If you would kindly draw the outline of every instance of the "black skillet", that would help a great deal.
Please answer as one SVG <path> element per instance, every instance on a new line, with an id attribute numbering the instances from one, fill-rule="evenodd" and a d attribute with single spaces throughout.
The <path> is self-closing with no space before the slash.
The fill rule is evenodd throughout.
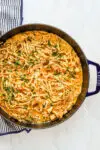
<path id="1" fill-rule="evenodd" d="M 5 112 L 0 108 L 0 113 L 3 117 L 9 121 L 10 121 L 18 125 L 28 128 L 47 128 L 52 126 L 57 125 L 62 122 L 63 122 L 73 115 L 79 108 L 83 102 L 86 96 L 90 96 L 98 93 L 99 91 L 100 93 L 100 65 L 94 62 L 87 60 L 86 56 L 85 55 L 79 45 L 66 33 L 55 27 L 43 24 L 26 24 L 28 25 L 23 25 L 13 29 L 8 32 L 2 36 L 0 38 L 0 42 L 3 42 L 3 44 L 6 40 L 12 36 L 25 31 L 37 30 L 41 30 L 53 33 L 59 36 L 70 44 L 73 48 L 77 54 L 80 59 L 82 67 L 83 73 L 83 81 L 81 94 L 79 96 L 76 103 L 68 113 L 64 115 L 62 119 L 51 122 L 40 124 L 30 124 L 22 123 L 15 119 L 11 117 Z M 96 90 L 92 92 L 88 92 L 89 78 L 89 64 L 94 65 L 96 67 L 97 71 L 97 79 Z"/>

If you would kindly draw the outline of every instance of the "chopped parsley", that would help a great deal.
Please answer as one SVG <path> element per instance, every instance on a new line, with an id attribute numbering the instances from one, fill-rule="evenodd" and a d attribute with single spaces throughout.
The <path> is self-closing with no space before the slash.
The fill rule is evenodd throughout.
<path id="1" fill-rule="evenodd" d="M 70 78 L 75 78 L 76 72 L 74 71 L 70 71 L 69 67 L 66 68 L 66 74 L 68 71 L 69 75 Z"/>
<path id="2" fill-rule="evenodd" d="M 56 72 L 55 70 L 54 75 L 60 75 L 61 73 L 57 71 Z"/>
<path id="3" fill-rule="evenodd" d="M 5 94 L 4 93 L 0 93 L 0 96 L 5 96 Z"/>
<path id="4" fill-rule="evenodd" d="M 21 75 L 20 78 L 20 80 L 27 82 L 29 81 L 26 77 L 26 75 Z"/>
<path id="5" fill-rule="evenodd" d="M 46 90 L 47 93 L 46 98 L 46 99 L 50 99 L 51 101 L 51 96 L 49 92 L 49 91 Z"/>
<path id="6" fill-rule="evenodd" d="M 6 59 L 3 60 L 4 65 L 7 64 L 8 60 Z"/>
<path id="7" fill-rule="evenodd" d="M 61 53 L 60 52 L 58 56 L 59 58 L 63 57 L 63 54 Z"/>
<path id="8" fill-rule="evenodd" d="M 56 57 L 56 56 L 60 58 L 64 55 L 63 54 L 58 52 L 58 50 L 53 52 L 52 51 L 52 56 Z"/>
<path id="9" fill-rule="evenodd" d="M 47 95 L 46 94 L 45 99 L 48 99 L 50 97 Z"/>
<path id="10" fill-rule="evenodd" d="M 33 58 L 29 58 L 28 63 L 31 67 L 32 66 L 35 65 L 39 63 L 39 59 L 35 58 L 31 59 Z"/>
<path id="11" fill-rule="evenodd" d="M 52 56 L 54 56 L 54 57 L 58 55 L 58 51 L 54 51 L 56 52 L 52 52 Z"/>
<path id="12" fill-rule="evenodd" d="M 7 101 L 12 102 L 10 101 L 14 99 L 14 88 L 9 86 L 10 87 L 4 87 L 4 89 L 7 93 Z"/>
<path id="13" fill-rule="evenodd" d="M 47 107 L 46 106 L 46 103 L 42 104 L 43 108 Z"/>
<path id="14" fill-rule="evenodd" d="M 66 71 L 69 71 L 69 67 L 68 68 L 67 66 Z"/>
<path id="15" fill-rule="evenodd" d="M 58 42 L 57 44 L 54 45 L 54 48 L 59 49 L 60 46 Z"/>
<path id="16" fill-rule="evenodd" d="M 58 47 L 57 43 L 55 46 L 54 44 L 54 48 L 58 48 Z"/>
<path id="17" fill-rule="evenodd" d="M 17 94 L 20 92 L 17 88 L 15 91 L 16 95 Z"/>
<path id="18" fill-rule="evenodd" d="M 17 61 L 14 61 L 14 63 L 16 66 L 20 65 L 20 61 L 19 60 L 15 60 Z"/>
<path id="19" fill-rule="evenodd" d="M 21 50 L 20 50 L 17 52 L 18 56 L 21 56 Z"/>
<path id="20" fill-rule="evenodd" d="M 29 65 L 26 65 L 22 68 L 25 70 L 27 70 L 29 67 Z"/>
<path id="21" fill-rule="evenodd" d="M 33 62 L 35 61 L 31 60 L 27 63 L 32 66 L 36 64 Z"/>
<path id="22" fill-rule="evenodd" d="M 48 46 L 51 46 L 51 43 L 49 39 L 48 42 Z"/>
<path id="23" fill-rule="evenodd" d="M 28 121 L 33 121 L 34 120 L 33 117 L 29 116 L 28 119 Z"/>
<path id="24" fill-rule="evenodd" d="M 35 91 L 31 94 L 33 94 L 33 96 L 37 94 L 36 93 Z"/>
<path id="25" fill-rule="evenodd" d="M 36 94 L 36 91 L 35 93 L 34 89 L 35 88 L 31 89 L 32 94 L 32 98 L 34 98 Z"/>
<path id="26" fill-rule="evenodd" d="M 28 36 L 27 39 L 27 40 L 31 42 L 32 41 L 32 37 Z"/>
<path id="27" fill-rule="evenodd" d="M 29 107 L 26 105 L 25 104 L 24 109 L 27 109 Z"/>
<path id="28" fill-rule="evenodd" d="M 26 75 L 21 75 L 20 78 L 21 80 L 25 80 L 26 79 Z"/>
<path id="29" fill-rule="evenodd" d="M 8 72 L 12 72 L 11 68 L 10 70 L 9 68 Z"/>
<path id="30" fill-rule="evenodd" d="M 75 78 L 76 73 L 75 72 L 75 71 L 71 72 L 70 71 L 70 76 L 71 78 Z"/>

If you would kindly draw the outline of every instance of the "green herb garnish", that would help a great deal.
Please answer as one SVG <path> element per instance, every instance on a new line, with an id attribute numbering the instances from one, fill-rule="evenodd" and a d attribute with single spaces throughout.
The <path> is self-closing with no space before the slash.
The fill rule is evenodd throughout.
<path id="1" fill-rule="evenodd" d="M 27 109 L 29 107 L 25 105 L 24 108 L 25 109 Z"/>
<path id="2" fill-rule="evenodd" d="M 55 46 L 54 44 L 54 48 L 58 48 L 58 47 L 57 43 Z"/>
<path id="3" fill-rule="evenodd" d="M 15 91 L 16 95 L 17 94 L 20 92 L 17 88 Z"/>
<path id="4" fill-rule="evenodd" d="M 56 56 L 60 58 L 64 55 L 63 54 L 58 52 L 58 50 L 53 52 L 52 51 L 52 56 L 56 57 L 54 56 Z"/>
<path id="5" fill-rule="evenodd" d="M 28 64 L 32 66 L 35 65 L 34 61 L 29 61 Z"/>
<path id="6" fill-rule="evenodd" d="M 21 75 L 20 78 L 22 81 L 26 79 L 26 75 Z"/>
<path id="7" fill-rule="evenodd" d="M 36 64 L 37 60 L 37 59 L 31 56 L 30 57 L 28 61 L 28 64 L 32 66 Z"/>
<path id="8" fill-rule="evenodd" d="M 75 78 L 76 72 L 74 71 L 72 72 L 70 72 L 70 76 L 71 78 Z"/>
<path id="9" fill-rule="evenodd" d="M 10 102 L 12 102 L 10 101 L 14 99 L 14 94 L 12 92 L 10 95 L 9 93 L 8 100 Z"/>
<path id="10" fill-rule="evenodd" d="M 58 43 L 54 45 L 54 48 L 59 49 L 60 47 L 60 43 Z"/>
<path id="11" fill-rule="evenodd" d="M 5 59 L 3 61 L 4 64 L 7 64 L 7 61 L 9 60 Z"/>
<path id="12" fill-rule="evenodd" d="M 21 75 L 20 78 L 22 81 L 28 82 L 29 81 L 26 77 L 26 75 Z"/>
<path id="13" fill-rule="evenodd" d="M 28 36 L 27 39 L 27 40 L 31 42 L 32 41 L 32 37 Z"/>
<path id="14" fill-rule="evenodd" d="M 14 63 L 16 66 L 20 65 L 20 63 L 17 59 L 17 61 L 14 61 Z"/>
<path id="15" fill-rule="evenodd" d="M 45 99 L 48 99 L 49 97 L 49 95 L 47 95 L 46 94 Z"/>
<path id="16" fill-rule="evenodd" d="M 63 57 L 63 55 L 64 54 L 60 53 L 58 55 L 59 58 Z"/>
<path id="17" fill-rule="evenodd" d="M 66 74 L 68 71 L 69 75 L 70 78 L 75 78 L 76 72 L 74 71 L 70 71 L 69 67 L 66 68 Z"/>
<path id="18" fill-rule="evenodd" d="M 35 91 L 31 94 L 35 95 L 37 93 Z"/>
<path id="19" fill-rule="evenodd" d="M 48 46 L 51 46 L 51 43 L 49 39 L 48 42 Z"/>
<path id="20" fill-rule="evenodd" d="M 9 86 L 10 87 L 4 87 L 4 89 L 7 93 L 8 96 L 7 99 L 10 103 L 12 99 L 13 101 L 14 97 L 14 88 Z"/>
<path id="21" fill-rule="evenodd" d="M 57 71 L 56 72 L 55 70 L 54 75 L 60 75 L 61 73 Z"/>
<path id="22" fill-rule="evenodd" d="M 54 51 L 56 52 L 52 52 L 52 56 L 54 56 L 54 57 L 58 55 L 58 51 Z"/>
<path id="23" fill-rule="evenodd" d="M 5 94 L 4 93 L 0 93 L 0 96 L 5 96 Z"/>
<path id="24" fill-rule="evenodd" d="M 69 67 L 68 68 L 67 66 L 66 71 L 69 71 Z"/>
<path id="25" fill-rule="evenodd" d="M 30 115 L 28 118 L 29 121 L 33 121 L 34 120 Z"/>
<path id="26" fill-rule="evenodd" d="M 27 70 L 29 67 L 29 65 L 26 65 L 22 68 L 25 70 Z"/>
<path id="27" fill-rule="evenodd" d="M 12 72 L 12 70 L 8 70 L 8 72 Z"/>
<path id="28" fill-rule="evenodd" d="M 14 88 L 9 86 L 7 87 L 5 86 L 4 88 L 7 93 L 9 93 L 14 92 Z"/>
<path id="29" fill-rule="evenodd" d="M 46 104 L 45 102 L 43 105 L 42 103 L 43 108 L 45 108 Z"/>
<path id="30" fill-rule="evenodd" d="M 17 52 L 18 56 L 21 56 L 21 50 L 20 50 Z"/>
<path id="31" fill-rule="evenodd" d="M 51 98 L 50 93 L 46 90 L 47 93 L 46 98 L 46 99 L 50 99 L 51 101 Z"/>

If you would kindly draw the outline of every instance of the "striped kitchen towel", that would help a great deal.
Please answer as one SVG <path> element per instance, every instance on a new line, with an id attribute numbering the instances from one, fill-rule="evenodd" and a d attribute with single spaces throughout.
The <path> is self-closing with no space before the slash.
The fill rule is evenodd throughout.
<path id="1" fill-rule="evenodd" d="M 22 19 L 23 5 L 22 0 L 0 0 L 0 30 L 1 34 L 3 34 L 12 28 L 17 26 L 21 24 L 22 24 L 23 17 Z"/>
<path id="2" fill-rule="evenodd" d="M 23 11 L 23 0 L 0 0 L 0 35 L 4 34 L 6 32 L 12 28 L 22 24 L 23 16 L 22 18 L 23 14 L 22 15 Z M 14 133 L 18 133 L 24 131 L 24 129 L 27 133 L 31 130 L 29 129 L 23 128 L 19 126 L 17 126 L 13 123 L 10 122 L 6 120 L 2 117 L 0 115 L 0 136 L 3 135 L 11 134 Z"/>

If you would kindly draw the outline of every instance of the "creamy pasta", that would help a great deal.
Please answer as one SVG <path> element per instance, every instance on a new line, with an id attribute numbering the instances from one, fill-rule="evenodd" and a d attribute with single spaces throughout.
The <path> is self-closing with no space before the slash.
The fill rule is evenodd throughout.
<path id="1" fill-rule="evenodd" d="M 72 47 L 65 41 L 56 35 L 55 34 L 42 31 L 28 31 L 26 32 L 20 33 L 8 39 L 0 48 L 0 107 L 7 113 L 12 117 L 16 119 L 21 122 L 40 123 L 51 121 L 62 118 L 64 114 L 68 112 L 76 102 L 78 97 L 81 92 L 83 78 L 82 75 L 82 69 L 79 57 L 77 55 Z"/>

